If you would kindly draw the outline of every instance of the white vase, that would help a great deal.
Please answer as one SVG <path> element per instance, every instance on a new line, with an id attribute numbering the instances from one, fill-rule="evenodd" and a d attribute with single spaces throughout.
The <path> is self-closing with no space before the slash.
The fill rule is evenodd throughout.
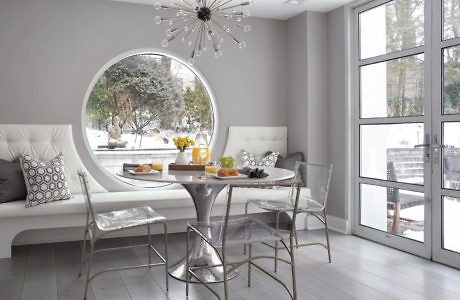
<path id="1" fill-rule="evenodd" d="M 189 160 L 186 155 L 185 152 L 179 152 L 176 157 L 175 164 L 178 165 L 187 165 L 189 164 Z"/>

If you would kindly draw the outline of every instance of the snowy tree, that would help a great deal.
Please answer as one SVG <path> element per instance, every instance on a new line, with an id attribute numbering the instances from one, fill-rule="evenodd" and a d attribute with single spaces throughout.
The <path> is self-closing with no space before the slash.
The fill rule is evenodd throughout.
<path id="1" fill-rule="evenodd" d="M 161 64 L 161 61 L 150 55 L 136 55 L 124 59 L 107 69 L 96 84 L 89 98 L 87 109 L 87 119 L 91 121 L 93 127 L 101 128 L 110 126 L 114 117 L 119 116 L 122 128 L 131 128 L 134 133 L 143 135 L 157 123 L 164 128 L 171 128 L 178 111 L 182 110 L 183 102 L 182 94 L 177 86 L 169 70 Z"/>

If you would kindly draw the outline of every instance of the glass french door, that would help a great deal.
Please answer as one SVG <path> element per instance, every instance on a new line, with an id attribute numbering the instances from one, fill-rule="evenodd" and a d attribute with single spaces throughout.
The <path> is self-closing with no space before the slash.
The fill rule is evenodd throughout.
<path id="1" fill-rule="evenodd" d="M 460 0 L 438 0 L 433 12 L 434 23 L 441 24 L 440 28 L 434 28 L 433 33 L 433 95 L 433 139 L 431 147 L 433 155 L 433 259 L 460 269 Z"/>
<path id="2" fill-rule="evenodd" d="M 460 0 L 377 0 L 356 8 L 354 14 L 354 44 L 357 50 L 354 59 L 354 154 L 354 193 L 356 201 L 354 207 L 354 230 L 355 234 L 428 258 L 434 259 L 460 268 L 460 38 Z"/>

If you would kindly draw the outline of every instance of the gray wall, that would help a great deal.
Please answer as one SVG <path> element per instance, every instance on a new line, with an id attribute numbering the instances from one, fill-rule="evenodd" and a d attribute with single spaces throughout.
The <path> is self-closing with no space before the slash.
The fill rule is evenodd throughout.
<path id="1" fill-rule="evenodd" d="M 287 81 L 288 90 L 287 91 L 287 109 L 288 139 L 288 152 L 291 153 L 300 151 L 307 155 L 308 149 L 308 133 L 307 129 L 308 125 L 307 117 L 308 79 L 307 36 L 307 13 L 303 13 L 291 18 L 287 22 L 286 32 L 287 40 L 287 64 L 288 68 Z"/>
<path id="2" fill-rule="evenodd" d="M 347 132 L 347 86 L 346 61 L 347 33 L 345 15 L 345 9 L 341 7 L 327 14 L 327 56 L 328 60 L 327 67 L 327 103 L 328 125 L 327 135 L 328 143 L 327 154 L 329 162 L 333 164 L 334 168 L 329 197 L 328 213 L 338 217 L 348 219 L 348 209 L 346 183 L 347 177 L 346 168 L 347 156 L 346 158 Z"/>
<path id="3" fill-rule="evenodd" d="M 288 100 L 287 119 L 289 130 L 288 152 L 302 151 L 306 154 L 308 163 L 333 163 L 333 173 L 328 201 L 328 214 L 340 218 L 348 218 L 348 207 L 345 188 L 346 180 L 346 156 L 345 152 L 346 138 L 346 78 L 345 59 L 346 31 L 343 7 L 327 14 L 314 12 L 305 12 L 287 20 L 288 66 Z"/>
<path id="4" fill-rule="evenodd" d="M 287 109 L 289 134 L 288 149 L 290 153 L 300 151 L 305 153 L 309 162 L 318 163 L 327 162 L 327 117 L 326 92 L 326 74 L 327 68 L 326 45 L 326 14 L 314 12 L 305 12 L 291 18 L 287 22 L 287 36 L 288 90 L 287 94 L 288 104 Z"/>
<path id="5" fill-rule="evenodd" d="M 327 80 L 327 29 L 326 14 L 315 12 L 307 12 L 307 57 L 308 61 L 307 66 L 307 83 L 308 93 L 307 97 L 308 107 L 308 114 L 307 118 L 308 122 L 308 136 L 307 140 L 308 146 L 308 161 L 312 163 L 324 163 L 328 162 L 327 151 L 328 147 L 327 142 L 327 129 L 328 125 L 326 88 Z"/>
<path id="6" fill-rule="evenodd" d="M 109 190 L 120 190 L 117 185 L 96 168 L 83 142 L 81 123 L 83 101 L 89 85 L 95 75 L 105 63 L 124 52 L 140 48 L 161 48 L 160 44 L 166 27 L 155 25 L 153 21 L 156 12 L 151 6 L 126 4 L 106 1 L 82 0 L 1 0 L 0 8 L 0 123 L 26 123 L 49 124 L 72 123 L 78 150 L 89 171 Z M 213 155 L 217 157 L 223 150 L 229 125 L 287 125 L 286 96 L 287 92 L 286 25 L 281 21 L 254 18 L 249 21 L 253 29 L 252 33 L 239 35 L 249 44 L 246 49 L 240 50 L 227 39 L 224 43 L 224 57 L 217 61 L 210 52 L 196 62 L 196 66 L 207 78 L 215 93 L 220 113 L 220 124 L 218 140 Z M 186 58 L 190 52 L 180 42 L 172 44 L 168 51 Z"/>

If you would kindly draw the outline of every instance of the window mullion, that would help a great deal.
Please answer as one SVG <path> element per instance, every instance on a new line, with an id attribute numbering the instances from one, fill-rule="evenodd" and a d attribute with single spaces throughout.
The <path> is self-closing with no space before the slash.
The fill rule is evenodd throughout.
<path id="1" fill-rule="evenodd" d="M 363 66 L 391 60 L 405 57 L 424 53 L 425 51 L 425 45 L 421 46 L 396 52 L 391 53 L 373 57 L 365 59 L 363 59 L 358 62 L 358 66 Z"/>
<path id="2" fill-rule="evenodd" d="M 454 38 L 446 40 L 441 40 L 440 45 L 441 43 L 441 48 L 447 48 L 455 46 L 460 44 L 460 38 Z"/>

